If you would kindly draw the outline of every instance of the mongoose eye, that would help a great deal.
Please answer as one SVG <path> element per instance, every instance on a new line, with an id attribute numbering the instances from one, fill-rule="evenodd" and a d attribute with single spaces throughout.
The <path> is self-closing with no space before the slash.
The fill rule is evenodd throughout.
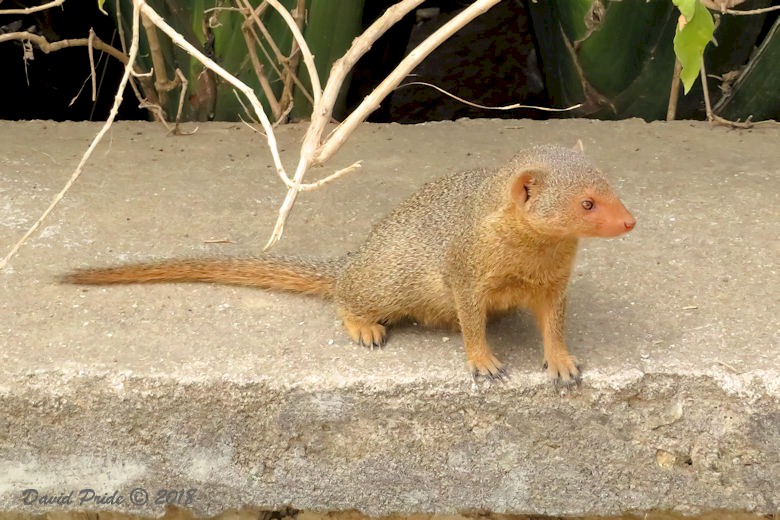
<path id="1" fill-rule="evenodd" d="M 581 202 L 582 207 L 586 210 L 591 210 L 594 206 L 594 204 L 592 200 L 585 200 Z"/>

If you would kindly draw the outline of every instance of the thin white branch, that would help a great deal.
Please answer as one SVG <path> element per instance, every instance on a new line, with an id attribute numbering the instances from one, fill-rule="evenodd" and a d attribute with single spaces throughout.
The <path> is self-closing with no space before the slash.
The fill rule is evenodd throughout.
<path id="1" fill-rule="evenodd" d="M 314 106 L 319 104 L 322 93 L 321 83 L 315 65 L 313 56 L 296 22 L 288 10 L 277 0 L 264 0 L 277 11 L 287 24 L 292 33 L 295 40 L 300 48 L 310 79 Z"/>
<path id="2" fill-rule="evenodd" d="M 409 53 L 378 87 L 365 98 L 361 103 L 328 137 L 314 157 L 314 164 L 320 164 L 329 159 L 344 143 L 348 136 L 352 134 L 359 124 L 363 122 L 369 114 L 378 108 L 381 101 L 426 57 L 444 41 L 472 20 L 485 12 L 501 0 L 476 0 L 476 1 L 438 29 Z"/>
<path id="3" fill-rule="evenodd" d="M 350 48 L 341 59 L 336 61 L 332 68 L 320 103 L 313 106 L 311 121 L 302 145 L 299 162 L 293 179 L 295 183 L 300 184 L 305 173 L 312 164 L 321 164 L 328 159 L 342 146 L 346 139 L 365 118 L 379 106 L 379 102 L 387 96 L 428 54 L 456 31 L 500 1 L 501 0 L 478 0 L 451 20 L 413 50 L 398 66 L 361 104 L 356 110 L 329 135 L 324 144 L 320 144 L 324 130 L 330 119 L 335 101 L 347 75 L 359 58 L 369 50 L 372 44 L 394 24 L 424 0 L 403 0 L 389 8 L 360 36 L 356 38 Z M 274 229 L 264 249 L 272 247 L 282 236 L 286 220 L 299 193 L 300 189 L 289 189 L 281 206 Z"/>
<path id="4" fill-rule="evenodd" d="M 347 76 L 357 62 L 387 30 L 424 1 L 425 0 L 403 0 L 389 8 L 357 38 L 353 42 L 343 57 L 336 61 L 332 66 L 320 106 L 313 106 L 312 120 L 304 141 L 303 153 L 307 151 L 313 154 L 316 148 L 320 146 L 325 127 L 331 120 L 333 107 L 344 82 Z"/>
<path id="5" fill-rule="evenodd" d="M 374 42 L 392 26 L 425 0 L 403 0 L 388 8 L 363 34 L 355 39 L 345 55 L 333 64 L 328 80 L 319 103 L 313 105 L 311 120 L 302 144 L 299 163 L 293 180 L 300 182 L 311 164 L 313 157 L 320 145 L 325 128 L 331 118 L 336 99 L 346 77 L 355 64 L 371 47 Z M 266 250 L 274 245 L 281 238 L 286 220 L 297 198 L 299 190 L 289 189 L 280 208 L 273 232 L 265 246 Z"/>
<path id="6" fill-rule="evenodd" d="M 139 7 L 143 16 L 170 37 L 173 42 L 181 47 L 205 66 L 216 73 L 244 94 L 254 109 L 264 129 L 266 137 L 278 174 L 288 188 L 296 192 L 311 190 L 324 182 L 309 184 L 302 184 L 300 181 L 306 169 L 301 174 L 296 173 L 294 180 L 290 179 L 285 172 L 279 156 L 278 148 L 273 130 L 273 126 L 270 122 L 253 90 L 210 59 L 189 43 L 178 33 L 173 29 L 143 0 L 133 0 Z M 340 176 L 344 173 L 337 172 L 324 180 L 326 182 L 335 176 Z M 267 0 L 272 5 L 276 0 Z M 314 78 L 313 83 L 319 84 Z M 294 22 L 290 16 L 290 20 Z"/>
<path id="7" fill-rule="evenodd" d="M 91 84 L 92 90 L 92 95 L 91 99 L 93 103 L 96 101 L 97 90 L 96 81 L 96 75 L 93 49 L 95 33 L 92 27 L 89 31 L 88 42 L 88 55 L 90 67 Z"/>
<path id="8" fill-rule="evenodd" d="M 278 175 L 289 189 L 297 189 L 298 185 L 287 176 L 280 158 L 277 144 L 272 125 L 254 92 L 251 88 L 221 67 L 188 42 L 172 28 L 149 6 L 142 0 L 134 0 L 135 4 L 139 6 L 142 12 L 152 23 L 169 36 L 174 43 L 186 51 L 206 67 L 213 71 L 245 95 L 255 111 L 265 131 L 265 135 Z"/>
<path id="9" fill-rule="evenodd" d="M 267 29 L 261 20 L 261 15 L 268 7 L 269 3 L 263 3 L 255 10 L 248 0 L 234 0 L 237 1 L 242 1 L 248 14 L 245 14 L 246 19 L 242 26 L 242 30 L 249 31 L 266 58 L 268 63 L 279 78 L 284 80 L 285 84 L 291 80 L 299 89 L 302 94 L 313 104 L 313 100 L 306 87 L 301 82 L 298 78 L 296 72 L 291 65 L 291 60 L 283 54 Z M 259 30 L 264 39 L 261 39 L 255 31 L 255 27 Z M 279 102 L 284 102 L 284 90 Z M 248 48 L 251 52 L 252 46 L 248 43 Z M 271 47 L 269 51 L 266 47 Z"/>
<path id="10" fill-rule="evenodd" d="M 113 106 L 106 121 L 101 129 L 95 137 L 67 182 L 60 192 L 56 195 L 48 207 L 19 241 L 13 246 L 9 252 L 0 262 L 0 269 L 3 269 L 24 243 L 40 226 L 79 177 L 85 164 L 89 159 L 99 143 L 112 124 L 116 116 L 123 99 L 123 93 L 126 87 L 138 51 L 139 13 L 138 9 L 134 8 L 132 25 L 133 37 L 125 70 L 118 87 Z"/>
<path id="11" fill-rule="evenodd" d="M 236 99 L 243 109 L 248 117 L 252 120 L 253 123 L 258 124 L 257 120 L 253 117 L 248 108 L 244 102 L 242 98 L 234 88 L 232 91 Z M 240 114 L 238 114 L 239 118 L 248 126 L 254 131 L 263 134 L 261 132 L 250 125 L 244 121 Z"/>
<path id="12" fill-rule="evenodd" d="M 23 15 L 29 14 L 49 9 L 53 7 L 60 6 L 66 1 L 64 0 L 55 0 L 38 6 L 26 8 L 14 9 L 0 9 L 0 15 L 22 14 Z"/>
<path id="13" fill-rule="evenodd" d="M 442 88 L 430 83 L 416 81 L 400 85 L 396 88 L 401 88 L 414 85 L 426 86 L 432 88 L 449 97 L 469 106 L 480 109 L 487 110 L 503 110 L 503 111 L 523 108 L 524 109 L 532 109 L 550 112 L 564 112 L 574 110 L 584 105 L 581 103 L 564 108 L 554 108 L 538 106 L 526 105 L 517 103 L 503 106 L 487 106 L 469 101 L 449 92 Z"/>
<path id="14" fill-rule="evenodd" d="M 358 161 L 345 168 L 341 169 L 318 181 L 312 183 L 302 184 L 300 191 L 310 191 L 318 188 L 343 176 L 344 175 L 362 167 L 362 161 Z"/>
<path id="15" fill-rule="evenodd" d="M 28 41 L 35 45 L 43 52 L 48 54 L 68 47 L 85 46 L 89 45 L 89 38 L 68 39 L 49 43 L 46 38 L 40 35 L 25 31 L 23 31 L 3 34 L 0 34 L 0 43 L 7 41 L 16 40 L 24 42 Z M 95 34 L 92 44 L 93 48 L 107 53 L 116 58 L 124 64 L 127 62 L 127 56 L 120 51 L 104 42 Z"/>
<path id="16" fill-rule="evenodd" d="M 761 14 L 776 10 L 780 10 L 780 5 L 763 8 L 751 10 L 742 10 L 726 9 L 724 12 L 728 14 L 735 15 L 750 15 Z"/>

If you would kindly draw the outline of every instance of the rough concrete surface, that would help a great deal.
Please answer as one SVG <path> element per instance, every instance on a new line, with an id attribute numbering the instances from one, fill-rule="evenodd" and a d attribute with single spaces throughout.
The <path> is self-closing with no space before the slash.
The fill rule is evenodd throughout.
<path id="1" fill-rule="evenodd" d="M 586 369 L 583 387 L 564 396 L 552 389 L 542 373 L 540 342 L 528 315 L 507 316 L 489 326 L 489 339 L 513 375 L 505 385 L 469 381 L 459 333 L 410 326 L 395 328 L 385 350 L 369 352 L 349 343 L 329 302 L 242 288 L 191 284 L 89 288 L 59 285 L 56 276 L 73 268 L 174 256 L 255 254 L 263 248 L 284 193 L 261 136 L 238 124 L 202 124 L 195 135 L 174 138 L 152 123 L 117 123 L 63 201 L 0 275 L 0 511 L 34 513 L 87 510 L 159 515 L 167 501 L 207 516 L 243 506 L 333 511 L 354 509 L 370 514 L 482 511 L 556 515 L 610 515 L 628 511 L 667 510 L 690 514 L 719 510 L 772 513 L 780 509 L 780 369 L 778 302 L 780 128 L 770 126 L 738 132 L 699 123 L 479 121 L 413 125 L 363 125 L 329 166 L 312 172 L 311 179 L 362 159 L 363 168 L 321 190 L 301 195 L 278 251 L 337 255 L 357 246 L 375 221 L 427 180 L 461 168 L 496 165 L 529 144 L 583 140 L 588 153 L 609 175 L 638 222 L 637 230 L 620 239 L 584 241 L 570 289 L 567 341 Z M 24 233 L 65 183 L 99 125 L 0 122 L 0 255 Z M 288 170 L 293 170 L 304 126 L 278 129 Z M 71 504 L 41 504 L 44 498 L 69 497 Z M 25 505 L 23 492 L 37 489 L 37 503 Z M 94 489 L 94 499 L 79 505 L 82 489 Z"/>

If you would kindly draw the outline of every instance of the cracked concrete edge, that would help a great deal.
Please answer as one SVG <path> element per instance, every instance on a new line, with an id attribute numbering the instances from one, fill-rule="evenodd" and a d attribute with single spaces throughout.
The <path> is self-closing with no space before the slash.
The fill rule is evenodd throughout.
<path id="1" fill-rule="evenodd" d="M 51 512 L 51 506 L 20 506 L 19 493 L 30 486 L 52 493 L 89 487 L 127 497 L 132 489 L 197 489 L 197 500 L 186 506 L 198 515 L 213 516 L 241 504 L 267 509 L 356 510 L 374 516 L 420 513 L 456 513 L 481 510 L 510 514 L 583 515 L 665 510 L 688 514 L 732 509 L 761 514 L 777 513 L 780 495 L 776 482 L 780 471 L 780 414 L 777 399 L 756 388 L 737 392 L 711 378 L 648 374 L 621 385 L 598 388 L 587 385 L 563 397 L 544 384 L 527 387 L 491 384 L 475 389 L 463 384 L 441 385 L 419 382 L 378 388 L 369 382 L 342 387 L 278 386 L 273 382 L 183 381 L 73 375 L 61 386 L 49 386 L 47 374 L 30 375 L 25 393 L 0 394 L 0 407 L 10 412 L 3 427 L 14 434 L 28 432 L 25 447 L 15 452 L 7 442 L 0 449 L 0 511 Z M 121 506 L 88 504 L 87 509 L 139 513 L 127 500 Z M 143 514 L 161 515 L 163 507 L 143 508 Z"/>

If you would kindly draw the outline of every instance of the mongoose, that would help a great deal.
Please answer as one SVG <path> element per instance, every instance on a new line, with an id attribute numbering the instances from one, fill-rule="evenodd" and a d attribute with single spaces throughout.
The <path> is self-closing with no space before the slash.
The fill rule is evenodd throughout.
<path id="1" fill-rule="evenodd" d="M 580 370 L 563 341 L 565 293 L 580 237 L 614 237 L 634 229 L 635 220 L 611 189 L 604 175 L 577 150 L 555 146 L 536 146 L 517 155 L 501 168 L 459 172 L 427 184 L 377 224 L 359 250 L 339 258 L 314 260 L 268 255 L 245 259 L 219 258 L 177 260 L 77 271 L 66 276 L 64 281 L 81 284 L 169 282 L 215 282 L 318 295 L 334 300 L 351 340 L 371 348 L 385 345 L 388 325 L 407 318 L 426 325 L 459 327 L 463 334 L 467 362 L 473 376 L 504 377 L 504 365 L 495 357 L 486 341 L 486 320 L 492 315 L 520 307 L 532 310 L 543 339 L 544 365 L 553 382 L 569 385 L 580 381 Z"/>

